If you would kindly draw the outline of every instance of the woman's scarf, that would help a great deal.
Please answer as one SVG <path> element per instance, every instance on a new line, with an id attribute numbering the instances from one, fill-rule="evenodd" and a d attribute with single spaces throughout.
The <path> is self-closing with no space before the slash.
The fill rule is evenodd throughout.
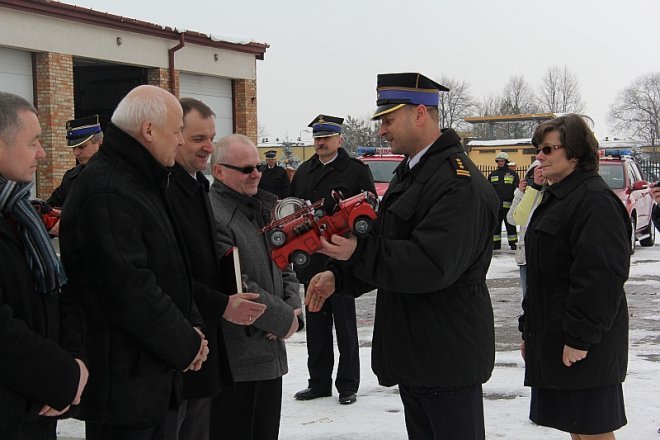
<path id="1" fill-rule="evenodd" d="M 64 270 L 56 254 L 44 225 L 40 217 L 32 206 L 29 201 L 30 190 L 34 183 L 21 183 L 7 180 L 0 175 L 0 216 L 12 216 L 16 223 L 16 229 L 23 242 L 25 254 L 29 268 L 34 278 L 36 290 L 41 293 L 48 295 L 58 293 L 67 280 Z"/>

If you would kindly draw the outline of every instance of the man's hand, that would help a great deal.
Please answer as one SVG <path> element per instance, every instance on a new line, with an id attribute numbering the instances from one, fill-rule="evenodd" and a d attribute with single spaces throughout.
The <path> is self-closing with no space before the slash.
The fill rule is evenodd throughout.
<path id="1" fill-rule="evenodd" d="M 63 410 L 59 411 L 53 408 L 48 405 L 44 405 L 41 409 L 38 414 L 42 416 L 51 417 L 58 416 L 68 411 L 70 407 L 70 405 L 64 408 Z"/>
<path id="2" fill-rule="evenodd" d="M 50 235 L 54 236 L 58 236 L 59 234 L 59 230 L 60 220 L 58 220 L 55 224 L 48 232 Z"/>
<path id="3" fill-rule="evenodd" d="M 228 303 L 223 315 L 224 319 L 232 323 L 239 325 L 250 325 L 266 311 L 266 305 L 252 301 L 258 298 L 260 294 L 254 293 L 242 293 L 238 294 L 230 295 Z"/>
<path id="4" fill-rule="evenodd" d="M 74 405 L 80 404 L 81 397 L 88 380 L 89 374 L 88 370 L 85 365 L 81 360 L 76 358 L 75 359 L 79 366 L 80 370 L 80 375 L 77 393 L 72 403 Z"/>
<path id="5" fill-rule="evenodd" d="M 335 279 L 334 274 L 330 271 L 326 271 L 317 274 L 311 279 L 306 293 L 305 304 L 310 312 L 318 312 L 322 307 L 326 299 L 334 293 L 335 289 Z"/>
<path id="6" fill-rule="evenodd" d="M 321 244 L 321 248 L 318 252 L 338 260 L 346 261 L 353 255 L 357 247 L 357 238 L 351 234 L 349 237 L 343 237 L 339 235 L 331 235 L 331 242 L 329 242 L 322 236 L 320 240 Z"/>
<path id="7" fill-rule="evenodd" d="M 580 350 L 564 345 L 562 360 L 566 367 L 571 367 L 575 363 L 587 357 L 588 351 Z"/>
<path id="8" fill-rule="evenodd" d="M 527 183 L 526 179 L 521 179 L 519 183 L 519 185 L 518 189 L 519 189 L 524 192 L 526 190 L 527 184 Z"/>
<path id="9" fill-rule="evenodd" d="M 294 333 L 298 331 L 299 326 L 298 317 L 302 312 L 302 308 L 297 308 L 295 309 L 294 310 L 294 315 L 292 324 L 289 330 L 285 336 L 281 339 L 287 339 L 291 337 Z"/>
<path id="10" fill-rule="evenodd" d="M 202 365 L 206 360 L 209 352 L 208 345 L 208 340 L 205 339 L 205 336 L 198 327 L 194 327 L 195 330 L 199 335 L 201 339 L 200 349 L 198 353 L 191 363 L 183 372 L 192 371 L 197 371 L 201 369 Z"/>

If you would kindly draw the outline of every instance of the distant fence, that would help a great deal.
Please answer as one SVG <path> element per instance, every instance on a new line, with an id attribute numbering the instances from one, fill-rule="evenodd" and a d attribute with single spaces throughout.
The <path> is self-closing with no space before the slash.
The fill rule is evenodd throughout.
<path id="1" fill-rule="evenodd" d="M 644 174 L 643 179 L 650 181 L 656 181 L 660 180 L 660 160 L 647 158 L 636 158 L 636 160 Z"/>
<path id="2" fill-rule="evenodd" d="M 478 168 L 486 178 L 489 174 L 494 171 L 498 168 L 497 165 L 479 165 Z M 525 174 L 527 170 L 530 167 L 526 166 L 517 166 L 516 171 L 519 176 L 520 179 L 524 179 Z"/>
<path id="3" fill-rule="evenodd" d="M 660 180 L 660 160 L 645 158 L 635 158 L 635 159 L 643 173 L 642 178 L 651 182 Z M 478 168 L 486 178 L 489 174 L 497 169 L 497 165 L 479 165 Z M 521 179 L 523 179 L 529 166 L 517 166 L 516 171 Z"/>

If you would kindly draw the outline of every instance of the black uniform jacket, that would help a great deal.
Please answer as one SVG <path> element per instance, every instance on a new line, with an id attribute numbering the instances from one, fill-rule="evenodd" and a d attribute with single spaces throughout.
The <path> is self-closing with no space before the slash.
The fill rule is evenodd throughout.
<path id="1" fill-rule="evenodd" d="M 288 175 L 285 169 L 280 166 L 276 165 L 270 169 L 266 164 L 262 168 L 262 176 L 258 187 L 274 194 L 280 199 L 288 197 L 290 193 L 290 184 Z"/>
<path id="2" fill-rule="evenodd" d="M 167 192 L 176 221 L 181 231 L 184 246 L 190 259 L 191 271 L 194 281 L 194 299 L 205 324 L 205 336 L 209 343 L 209 351 L 208 358 L 201 370 L 184 374 L 183 397 L 188 398 L 198 398 L 214 396 L 222 389 L 233 384 L 227 353 L 220 323 L 228 301 L 228 296 L 220 292 L 221 288 L 220 271 L 220 259 L 216 245 L 215 223 L 208 197 L 209 180 L 199 171 L 194 178 L 178 164 L 174 164 L 172 177 Z"/>
<path id="3" fill-rule="evenodd" d="M 446 129 L 412 170 L 407 172 L 407 161 L 402 161 L 381 203 L 373 232 L 359 240 L 357 249 L 352 258 L 344 263 L 334 262 L 329 266 L 335 274 L 338 291 L 355 296 L 378 287 L 372 351 L 372 367 L 381 384 L 387 386 L 402 384 L 413 387 L 445 389 L 479 384 L 489 380 L 494 364 L 494 327 L 492 307 L 485 280 L 492 254 L 492 236 L 497 220 L 498 200 L 491 186 L 464 152 L 457 134 L 451 129 Z"/>
<path id="4" fill-rule="evenodd" d="M 566 389 L 591 388 L 621 383 L 625 377 L 627 366 L 628 336 L 628 312 L 623 286 L 629 273 L 631 228 L 626 209 L 620 200 L 607 186 L 596 172 L 586 173 L 575 171 L 557 184 L 550 186 L 530 221 L 525 238 L 527 265 L 527 294 L 523 304 L 524 313 L 520 320 L 526 351 L 525 385 L 543 388 Z M 562 364 L 563 345 L 588 351 L 587 357 L 569 368 Z"/>
<path id="5" fill-rule="evenodd" d="M 340 191 L 345 199 L 366 190 L 376 194 L 375 187 L 371 173 L 367 165 L 360 161 L 349 156 L 344 149 L 338 148 L 338 158 L 324 166 L 316 154 L 299 166 L 292 180 L 291 187 L 291 196 L 314 202 L 322 198 L 324 199 L 324 211 L 329 215 L 333 213 L 336 206 L 336 202 L 331 195 L 332 190 Z M 297 278 L 302 282 L 308 282 L 313 275 L 323 270 L 328 257 L 318 253 L 312 255 L 310 265 L 302 269 L 296 269 Z"/>
<path id="6" fill-rule="evenodd" d="M 54 207 L 62 207 L 70 190 L 85 166 L 80 164 L 65 172 L 59 187 L 55 189 L 47 201 L 47 203 Z"/>
<path id="7" fill-rule="evenodd" d="M 84 359 L 81 353 L 80 329 L 74 329 L 77 319 L 67 320 L 70 310 L 59 295 L 45 295 L 35 292 L 33 277 L 27 263 L 22 244 L 18 236 L 0 214 L 0 407 L 0 433 L 3 425 L 16 425 L 29 413 L 34 417 L 45 403 L 61 411 L 72 402 L 77 391 L 79 379 L 79 368 L 73 357 Z M 73 328 L 68 325 L 74 323 Z"/>
<path id="8" fill-rule="evenodd" d="M 507 167 L 499 167 L 489 175 L 488 179 L 493 186 L 499 198 L 503 202 L 509 202 L 500 207 L 509 208 L 514 197 L 514 193 L 519 184 L 519 178 L 518 174 Z"/>
<path id="9" fill-rule="evenodd" d="M 116 424 L 149 426 L 165 415 L 172 393 L 174 399 L 180 397 L 181 373 L 194 359 L 200 347 L 200 338 L 189 321 L 202 325 L 195 317 L 187 258 L 177 236 L 176 224 L 172 222 L 165 192 L 170 179 L 170 170 L 162 167 L 142 145 L 111 123 L 100 151 L 89 162 L 68 197 L 61 221 L 61 241 L 62 258 L 72 288 L 68 290 L 82 307 L 86 332 L 85 347 L 89 362 L 90 377 L 81 404 L 81 417 L 85 420 Z"/>

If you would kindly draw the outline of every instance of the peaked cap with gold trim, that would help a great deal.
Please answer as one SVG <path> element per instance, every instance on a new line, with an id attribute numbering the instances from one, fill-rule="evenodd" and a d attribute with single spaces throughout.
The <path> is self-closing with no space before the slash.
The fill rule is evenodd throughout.
<path id="1" fill-rule="evenodd" d="M 89 140 L 97 133 L 102 132 L 98 115 L 94 115 L 92 116 L 70 120 L 66 122 L 66 129 L 67 133 L 66 137 L 68 146 L 73 148 L 81 145 Z"/>
<path id="2" fill-rule="evenodd" d="M 326 137 L 340 135 L 343 127 L 344 118 L 335 117 L 321 114 L 314 119 L 307 127 L 311 127 L 313 132 L 312 137 L 315 138 Z"/>
<path id="3" fill-rule="evenodd" d="M 390 73 L 377 75 L 377 108 L 371 119 L 374 120 L 378 119 L 384 115 L 399 109 L 406 105 L 421 105 L 437 107 L 439 102 L 439 91 L 450 91 L 447 87 L 443 86 L 419 73 Z"/>

